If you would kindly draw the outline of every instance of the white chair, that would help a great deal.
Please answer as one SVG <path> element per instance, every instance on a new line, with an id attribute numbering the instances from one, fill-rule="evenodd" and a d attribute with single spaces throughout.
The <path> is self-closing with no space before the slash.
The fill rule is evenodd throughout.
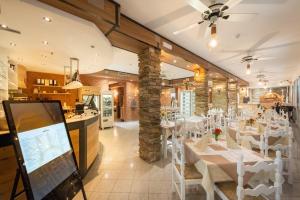
<path id="1" fill-rule="evenodd" d="M 177 192 L 181 200 L 185 200 L 186 188 L 186 186 L 193 185 L 201 185 L 202 181 L 202 177 L 203 177 L 201 173 L 197 171 L 196 167 L 193 165 L 188 165 L 185 163 L 184 148 L 183 139 L 178 137 L 174 134 L 172 136 L 172 190 Z"/>
<path id="2" fill-rule="evenodd" d="M 255 200 L 269 199 L 266 197 L 274 193 L 275 195 L 275 200 L 280 200 L 282 191 L 282 183 L 281 178 L 282 164 L 281 155 L 280 151 L 276 151 L 276 158 L 274 162 L 270 163 L 263 161 L 258 162 L 253 165 L 245 165 L 243 161 L 243 155 L 241 155 L 237 165 L 238 183 L 233 182 L 224 182 L 215 184 L 215 189 L 216 193 L 220 196 L 222 200 L 244 200 L 248 199 Z M 251 187 L 248 185 L 244 186 L 244 176 L 246 172 L 254 173 L 258 173 L 262 171 L 269 172 L 275 172 L 275 179 L 272 185 L 266 185 L 261 183 L 256 186 Z"/>
<path id="3" fill-rule="evenodd" d="M 237 134 L 238 142 L 238 144 L 251 150 L 256 151 L 258 150 L 261 155 L 264 156 L 265 152 L 265 146 L 264 139 L 263 135 L 260 135 L 260 140 L 255 139 L 253 136 L 249 135 L 243 135 Z M 247 146 L 248 145 L 250 146 Z"/>
<path id="4" fill-rule="evenodd" d="M 293 182 L 293 177 L 292 173 L 293 161 L 292 149 L 293 139 L 293 134 L 292 129 L 291 127 L 279 128 L 275 130 L 273 130 L 269 125 L 266 130 L 264 135 L 265 139 L 265 156 L 273 158 L 275 157 L 275 151 L 279 150 L 281 152 L 284 165 L 283 175 L 287 175 L 288 177 L 288 183 L 292 184 Z M 278 138 L 278 139 L 287 137 L 288 139 L 288 143 L 279 143 L 269 144 L 269 139 L 270 137 L 274 138 Z"/>

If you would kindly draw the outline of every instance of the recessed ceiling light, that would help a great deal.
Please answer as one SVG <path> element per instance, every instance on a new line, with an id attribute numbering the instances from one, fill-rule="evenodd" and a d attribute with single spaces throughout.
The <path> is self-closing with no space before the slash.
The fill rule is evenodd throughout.
<path id="1" fill-rule="evenodd" d="M 4 24 L 1 24 L 1 27 L 5 29 L 9 27 L 8 26 Z"/>
<path id="2" fill-rule="evenodd" d="M 45 45 L 48 45 L 48 41 L 43 41 L 44 46 Z"/>
<path id="3" fill-rule="evenodd" d="M 174 58 L 173 63 L 176 63 L 178 61 L 175 59 Z"/>
<path id="4" fill-rule="evenodd" d="M 16 46 L 16 44 L 12 42 L 10 42 L 11 47 L 12 46 Z"/>
<path id="5" fill-rule="evenodd" d="M 51 22 L 53 20 L 50 18 L 45 16 L 44 18 L 43 16 L 43 20 L 47 22 Z"/>

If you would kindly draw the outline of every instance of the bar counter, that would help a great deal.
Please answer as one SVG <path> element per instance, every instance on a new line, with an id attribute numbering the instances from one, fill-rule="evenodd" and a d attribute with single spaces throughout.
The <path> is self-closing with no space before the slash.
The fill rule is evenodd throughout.
<path id="1" fill-rule="evenodd" d="M 70 136 L 81 175 L 84 177 L 93 163 L 97 157 L 99 153 L 100 148 L 99 137 L 99 114 L 94 115 L 90 113 L 89 115 L 75 116 L 66 120 Z M 8 131 L 0 131 L 0 199 L 9 199 L 9 196 L 12 189 L 17 167 L 16 159 L 14 153 L 11 136 Z M 21 180 L 18 186 L 18 192 L 22 189 Z"/>

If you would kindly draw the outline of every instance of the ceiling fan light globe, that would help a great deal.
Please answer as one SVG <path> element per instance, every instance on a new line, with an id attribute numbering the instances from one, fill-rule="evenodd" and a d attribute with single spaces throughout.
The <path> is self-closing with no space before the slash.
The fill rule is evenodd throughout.
<path id="1" fill-rule="evenodd" d="M 218 40 L 214 37 L 212 37 L 209 42 L 209 47 L 214 48 L 216 48 L 218 45 Z"/>

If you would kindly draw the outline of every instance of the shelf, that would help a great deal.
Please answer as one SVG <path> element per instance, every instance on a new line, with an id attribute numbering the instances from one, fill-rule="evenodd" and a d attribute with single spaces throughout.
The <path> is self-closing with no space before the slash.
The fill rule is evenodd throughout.
<path id="1" fill-rule="evenodd" d="M 34 87 L 43 87 L 56 88 L 62 88 L 62 86 L 58 86 L 48 85 L 41 85 L 33 84 Z"/>
<path id="2" fill-rule="evenodd" d="M 70 93 L 34 93 L 32 94 L 39 95 L 70 95 Z"/>

